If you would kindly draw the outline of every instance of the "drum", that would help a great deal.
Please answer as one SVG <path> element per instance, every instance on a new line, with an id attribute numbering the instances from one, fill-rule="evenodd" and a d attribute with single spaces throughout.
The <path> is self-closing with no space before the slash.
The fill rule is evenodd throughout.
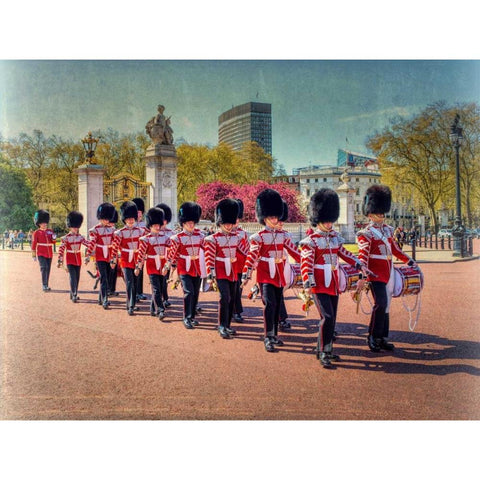
<path id="1" fill-rule="evenodd" d="M 339 275 L 339 293 L 343 293 L 349 291 L 354 291 L 357 287 L 357 283 L 360 278 L 360 272 L 353 266 L 346 264 L 340 263 L 338 271 Z"/>
<path id="2" fill-rule="evenodd" d="M 394 267 L 394 282 L 393 297 L 398 297 L 410 295 L 417 295 L 422 290 L 424 281 L 423 274 L 418 266 L 412 267 L 405 265 L 398 267 Z"/>
<path id="3" fill-rule="evenodd" d="M 290 277 L 287 282 L 286 287 L 287 288 L 303 288 L 303 282 L 302 280 L 300 264 L 290 264 Z"/>

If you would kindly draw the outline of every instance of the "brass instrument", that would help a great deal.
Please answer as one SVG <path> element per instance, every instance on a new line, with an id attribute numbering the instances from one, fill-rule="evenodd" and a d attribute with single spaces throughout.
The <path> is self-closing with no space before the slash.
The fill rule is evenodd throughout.
<path id="1" fill-rule="evenodd" d="M 260 292 L 260 289 L 258 284 L 255 284 L 251 289 L 247 296 L 248 299 L 251 300 L 255 301 L 255 300 L 258 296 Z"/>
<path id="2" fill-rule="evenodd" d="M 308 316 L 309 311 L 310 307 L 314 304 L 313 297 L 309 294 L 307 293 L 305 289 L 302 289 L 298 294 L 298 298 L 300 298 L 303 302 L 302 309 L 305 313 L 305 316 Z"/>

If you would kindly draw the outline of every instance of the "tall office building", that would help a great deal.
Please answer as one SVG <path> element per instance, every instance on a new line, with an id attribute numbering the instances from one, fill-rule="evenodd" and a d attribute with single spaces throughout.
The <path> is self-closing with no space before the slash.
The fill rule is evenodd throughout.
<path id="1" fill-rule="evenodd" d="M 225 143 L 231 145 L 234 150 L 240 150 L 245 142 L 255 141 L 263 148 L 266 153 L 272 155 L 272 133 L 271 110 L 271 104 L 266 103 L 248 102 L 248 103 L 234 107 L 220 115 L 218 119 L 219 129 L 219 143 Z"/>

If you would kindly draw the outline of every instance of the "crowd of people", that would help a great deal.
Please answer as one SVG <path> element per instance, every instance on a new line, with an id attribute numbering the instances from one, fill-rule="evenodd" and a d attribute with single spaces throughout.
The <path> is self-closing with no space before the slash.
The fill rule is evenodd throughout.
<path id="1" fill-rule="evenodd" d="M 69 212 L 66 221 L 69 233 L 62 237 L 57 256 L 57 266 L 68 268 L 70 283 L 70 300 L 78 302 L 78 287 L 82 262 L 81 248 L 85 246 L 84 265 L 94 259 L 100 285 L 98 303 L 104 310 L 110 307 L 110 297 L 116 294 L 117 277 L 123 278 L 126 290 L 126 310 L 128 315 L 134 316 L 140 301 L 148 299 L 143 292 L 143 274 L 148 275 L 151 287 L 150 314 L 164 321 L 170 305 L 167 286 L 172 281 L 183 288 L 183 325 L 191 331 L 198 325 L 198 303 L 200 290 L 212 289 L 218 293 L 218 334 L 225 339 L 231 339 L 237 334 L 231 322 L 243 323 L 242 290 L 255 276 L 256 288 L 262 298 L 264 325 L 264 347 L 267 352 L 273 352 L 284 344 L 278 333 L 292 328 L 287 319 L 283 291 L 290 286 L 293 265 L 298 267 L 303 295 L 316 306 L 319 322 L 317 357 L 324 368 L 332 368 L 339 357 L 333 351 L 340 288 L 339 265 L 340 258 L 356 272 L 359 280 L 356 287 L 360 292 L 368 282 L 374 301 L 367 340 L 371 352 L 392 351 L 395 345 L 387 341 L 389 334 L 389 308 L 392 295 L 393 271 L 393 256 L 412 267 L 416 263 L 399 248 L 393 228 L 383 223 L 391 205 L 391 192 L 387 186 L 375 185 L 367 190 L 363 204 L 363 211 L 370 223 L 357 234 L 359 253 L 357 257 L 343 247 L 344 239 L 332 228 L 340 213 L 339 199 L 336 192 L 325 187 L 311 197 L 308 210 L 311 229 L 297 247 L 282 226 L 288 218 L 288 206 L 276 190 L 268 188 L 259 193 L 255 203 L 256 217 L 262 228 L 250 237 L 240 225 L 243 214 L 243 202 L 238 199 L 226 198 L 217 203 L 215 210 L 215 228 L 207 231 L 197 228 L 203 210 L 197 202 L 184 202 L 177 211 L 179 228 L 175 231 L 168 227 L 172 219 L 172 210 L 163 202 L 146 211 L 143 200 L 139 198 L 124 202 L 117 211 L 114 205 L 103 202 L 97 209 L 98 224 L 89 230 L 87 239 L 79 233 L 84 216 L 78 211 Z M 33 258 L 40 266 L 43 292 L 49 292 L 49 279 L 56 235 L 48 226 L 50 216 L 46 210 L 38 210 L 33 219 L 38 228 L 33 232 L 31 245 Z M 125 227 L 118 229 L 114 227 L 120 218 Z M 173 280 L 174 271 L 178 279 Z"/>

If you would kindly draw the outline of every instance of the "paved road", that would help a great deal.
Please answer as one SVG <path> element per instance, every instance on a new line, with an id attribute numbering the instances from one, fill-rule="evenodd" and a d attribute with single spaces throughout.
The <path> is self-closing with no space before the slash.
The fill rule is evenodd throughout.
<path id="1" fill-rule="evenodd" d="M 263 331 L 260 302 L 245 301 L 247 322 L 238 326 L 236 339 L 224 340 L 215 332 L 216 312 L 216 293 L 201 294 L 200 301 L 205 313 L 199 318 L 201 326 L 190 332 L 181 324 L 181 301 L 178 291 L 173 293 L 173 304 L 167 322 L 162 323 L 149 315 L 146 301 L 137 316 L 129 317 L 124 308 L 124 296 L 117 297 L 111 310 L 105 311 L 96 304 L 97 293 L 92 290 L 93 282 L 83 267 L 80 288 L 81 303 L 69 302 L 67 273 L 53 267 L 50 293 L 41 292 L 39 266 L 33 263 L 28 252 L 1 252 L 0 256 L 0 295 L 2 344 L 1 419 L 298 419 L 310 420 L 405 419 L 480 419 L 480 327 L 478 307 L 480 296 L 479 261 L 422 264 L 426 282 L 423 293 L 420 319 L 414 332 L 408 331 L 408 317 L 400 299 L 394 299 L 391 318 L 391 337 L 397 347 L 393 354 L 372 354 L 365 344 L 368 316 L 355 313 L 355 306 L 347 295 L 340 298 L 337 351 L 343 359 L 332 372 L 321 368 L 313 353 L 317 334 L 317 320 L 313 311 L 306 319 L 300 310 L 301 302 L 288 290 L 287 306 L 293 326 L 292 332 L 282 335 L 286 345 L 273 354 L 265 353 L 261 338 Z"/>

